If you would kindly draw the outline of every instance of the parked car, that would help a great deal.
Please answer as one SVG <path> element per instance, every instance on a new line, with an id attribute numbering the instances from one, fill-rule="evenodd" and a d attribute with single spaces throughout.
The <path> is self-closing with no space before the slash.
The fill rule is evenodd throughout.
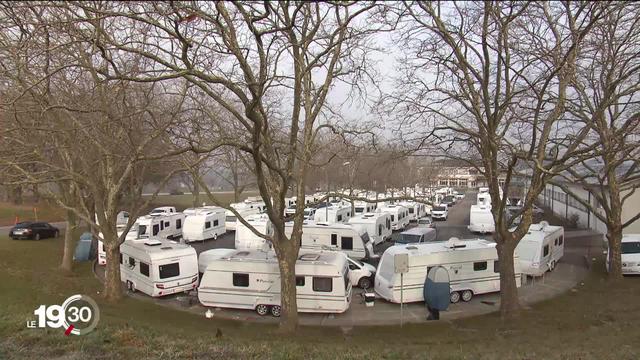
<path id="1" fill-rule="evenodd" d="M 441 204 L 445 204 L 449 207 L 452 207 L 456 202 L 456 197 L 452 195 L 447 195 L 449 196 L 445 196 L 441 202 Z"/>
<path id="2" fill-rule="evenodd" d="M 433 220 L 444 220 L 446 221 L 448 217 L 448 206 L 444 203 L 439 205 L 432 208 L 431 216 Z"/>
<path id="3" fill-rule="evenodd" d="M 419 219 L 418 218 L 417 225 L 419 227 L 423 227 L 430 228 L 434 226 L 433 221 L 428 217 L 424 217 Z"/>
<path id="4" fill-rule="evenodd" d="M 60 233 L 59 229 L 46 222 L 22 222 L 17 224 L 11 229 L 8 236 L 15 240 L 20 239 L 32 239 L 37 240 L 54 237 L 58 237 Z"/>

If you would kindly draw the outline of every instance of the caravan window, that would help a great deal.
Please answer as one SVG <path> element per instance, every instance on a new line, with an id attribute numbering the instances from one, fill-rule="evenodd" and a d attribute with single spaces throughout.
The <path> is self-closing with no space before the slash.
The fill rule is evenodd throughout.
<path id="1" fill-rule="evenodd" d="M 318 292 L 332 292 L 332 289 L 333 279 L 329 277 L 313 277 L 313 291 Z"/>
<path id="2" fill-rule="evenodd" d="M 146 237 L 147 226 L 145 225 L 139 225 L 138 228 L 138 233 L 139 237 Z"/>
<path id="3" fill-rule="evenodd" d="M 337 215 L 337 221 L 340 222 L 342 221 L 342 215 Z"/>
<path id="4" fill-rule="evenodd" d="M 543 257 L 546 257 L 549 253 L 549 245 L 545 245 L 543 248 Z"/>
<path id="5" fill-rule="evenodd" d="M 159 228 L 158 224 L 154 224 L 156 225 L 153 225 L 153 234 L 154 236 L 158 234 L 159 232 Z"/>
<path id="6" fill-rule="evenodd" d="M 120 264 L 123 264 L 123 256 L 121 252 L 120 255 Z"/>
<path id="7" fill-rule="evenodd" d="M 378 229 L 378 236 L 381 236 L 382 235 L 382 231 L 383 229 L 382 224 L 379 224 Z"/>
<path id="8" fill-rule="evenodd" d="M 500 272 L 499 267 L 499 261 L 494 261 L 494 273 L 498 273 Z"/>
<path id="9" fill-rule="evenodd" d="M 353 248 L 353 238 L 351 237 L 341 237 L 341 249 L 346 250 L 352 250 Z"/>
<path id="10" fill-rule="evenodd" d="M 337 234 L 331 234 L 331 245 L 333 246 L 337 246 Z"/>
<path id="11" fill-rule="evenodd" d="M 170 223 L 169 221 L 165 221 L 164 224 L 165 228 L 169 228 L 170 227 Z"/>
<path id="12" fill-rule="evenodd" d="M 364 207 L 355 207 L 355 213 L 363 213 L 364 211 Z"/>
<path id="13" fill-rule="evenodd" d="M 563 236 L 560 236 L 559 238 L 558 245 L 562 245 L 563 243 Z"/>
<path id="14" fill-rule="evenodd" d="M 181 219 L 177 219 L 176 222 L 176 229 L 181 229 Z"/>
<path id="15" fill-rule="evenodd" d="M 214 220 L 214 225 L 213 223 L 214 227 L 217 227 L 219 225 L 219 221 L 218 220 Z"/>
<path id="16" fill-rule="evenodd" d="M 487 269 L 487 262 L 485 261 L 483 262 L 474 262 L 474 271 L 482 271 Z"/>
<path id="17" fill-rule="evenodd" d="M 391 225 L 391 221 L 388 217 L 386 220 L 386 228 L 389 229 L 390 229 Z"/>
<path id="18" fill-rule="evenodd" d="M 303 276 L 296 276 L 296 286 L 300 287 L 305 285 L 305 277 Z"/>
<path id="19" fill-rule="evenodd" d="M 395 218 L 393 214 L 391 216 L 391 221 L 395 221 Z"/>
<path id="20" fill-rule="evenodd" d="M 233 285 L 239 287 L 248 287 L 249 285 L 249 274 L 241 273 L 233 273 Z"/>
<path id="21" fill-rule="evenodd" d="M 409 208 L 409 214 L 413 214 L 414 212 L 414 208 Z"/>
<path id="22" fill-rule="evenodd" d="M 129 261 L 128 262 L 130 267 L 135 267 L 135 259 L 131 257 L 129 257 Z"/>
<path id="23" fill-rule="evenodd" d="M 179 263 L 173 263 L 169 264 L 159 265 L 159 275 L 160 279 L 163 279 L 177 276 L 180 274 Z"/>
<path id="24" fill-rule="evenodd" d="M 148 277 L 149 275 L 149 265 L 143 262 L 140 262 L 140 273 Z"/>
<path id="25" fill-rule="evenodd" d="M 162 221 L 160 221 L 160 230 L 164 230 L 164 222 Z"/>
<path id="26" fill-rule="evenodd" d="M 640 242 L 625 242 L 621 244 L 621 253 L 624 254 L 636 254 L 640 253 Z"/>
<path id="27" fill-rule="evenodd" d="M 205 224 L 205 229 L 209 229 L 211 227 L 211 223 L 210 221 L 206 221 Z"/>

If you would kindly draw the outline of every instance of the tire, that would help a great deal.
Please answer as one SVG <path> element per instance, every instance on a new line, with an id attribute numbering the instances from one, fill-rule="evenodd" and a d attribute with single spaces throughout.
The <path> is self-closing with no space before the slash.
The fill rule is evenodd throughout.
<path id="1" fill-rule="evenodd" d="M 462 300 L 465 302 L 466 302 L 470 301 L 473 297 L 473 292 L 470 290 L 464 290 L 461 295 Z"/>
<path id="2" fill-rule="evenodd" d="M 552 260 L 549 265 L 549 271 L 552 272 L 555 268 L 556 264 L 555 260 Z"/>
<path id="3" fill-rule="evenodd" d="M 216 240 L 217 240 L 217 233 L 214 233 L 213 239 Z"/>
<path id="4" fill-rule="evenodd" d="M 367 289 L 371 288 L 371 279 L 368 277 L 362 277 L 358 282 L 358 286 L 363 289 Z"/>
<path id="5" fill-rule="evenodd" d="M 34 237 L 35 240 L 40 240 L 41 238 L 39 233 L 36 233 Z"/>
<path id="6" fill-rule="evenodd" d="M 263 316 L 267 315 L 268 314 L 270 309 L 269 308 L 267 305 L 260 304 L 256 306 L 255 310 L 258 315 Z"/>
<path id="7" fill-rule="evenodd" d="M 271 308 L 271 312 L 272 316 L 276 317 L 280 317 L 282 311 L 281 306 L 275 305 L 274 304 Z"/>
<path id="8" fill-rule="evenodd" d="M 134 293 L 136 291 L 135 286 L 131 281 L 127 280 L 126 285 L 127 289 L 132 293 Z"/>
<path id="9" fill-rule="evenodd" d="M 459 302 L 461 297 L 459 292 L 455 291 L 450 294 L 450 303 L 454 304 Z"/>

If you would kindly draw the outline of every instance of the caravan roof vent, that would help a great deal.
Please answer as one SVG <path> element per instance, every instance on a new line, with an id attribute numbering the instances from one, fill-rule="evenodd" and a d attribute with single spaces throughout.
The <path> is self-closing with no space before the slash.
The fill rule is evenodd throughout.
<path id="1" fill-rule="evenodd" d="M 157 246 L 163 244 L 159 241 L 155 240 L 151 240 L 144 243 L 144 244 L 148 246 Z"/>
<path id="2" fill-rule="evenodd" d="M 446 247 L 454 249 L 458 248 L 462 248 L 466 247 L 466 244 L 458 238 L 456 237 L 451 237 L 445 244 Z"/>
<path id="3" fill-rule="evenodd" d="M 319 259 L 320 255 L 318 254 L 304 254 L 299 257 L 299 260 L 308 261 L 316 261 Z"/>
<path id="4" fill-rule="evenodd" d="M 239 256 L 246 256 L 250 254 L 250 252 L 246 251 L 242 251 L 238 252 L 234 255 Z"/>
<path id="5" fill-rule="evenodd" d="M 411 250 L 416 250 L 419 249 L 415 246 L 407 246 L 406 249 Z"/>
<path id="6" fill-rule="evenodd" d="M 173 248 L 170 246 L 164 246 L 166 247 L 162 247 L 159 249 L 164 250 L 170 250 Z"/>
<path id="7" fill-rule="evenodd" d="M 539 224 L 542 230 L 543 229 L 547 227 L 551 225 L 546 221 L 541 221 Z"/>

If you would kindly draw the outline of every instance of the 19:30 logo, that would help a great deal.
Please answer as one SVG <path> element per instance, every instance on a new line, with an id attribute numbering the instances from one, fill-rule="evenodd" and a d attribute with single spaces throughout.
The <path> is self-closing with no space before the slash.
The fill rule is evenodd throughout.
<path id="1" fill-rule="evenodd" d="M 95 301 L 91 298 L 85 295 L 73 295 L 65 300 L 62 305 L 41 305 L 34 310 L 34 314 L 37 318 L 37 321 L 27 321 L 27 327 L 32 328 L 63 328 L 65 335 L 83 335 L 94 330 L 98 323 L 100 314 L 99 309 Z"/>

